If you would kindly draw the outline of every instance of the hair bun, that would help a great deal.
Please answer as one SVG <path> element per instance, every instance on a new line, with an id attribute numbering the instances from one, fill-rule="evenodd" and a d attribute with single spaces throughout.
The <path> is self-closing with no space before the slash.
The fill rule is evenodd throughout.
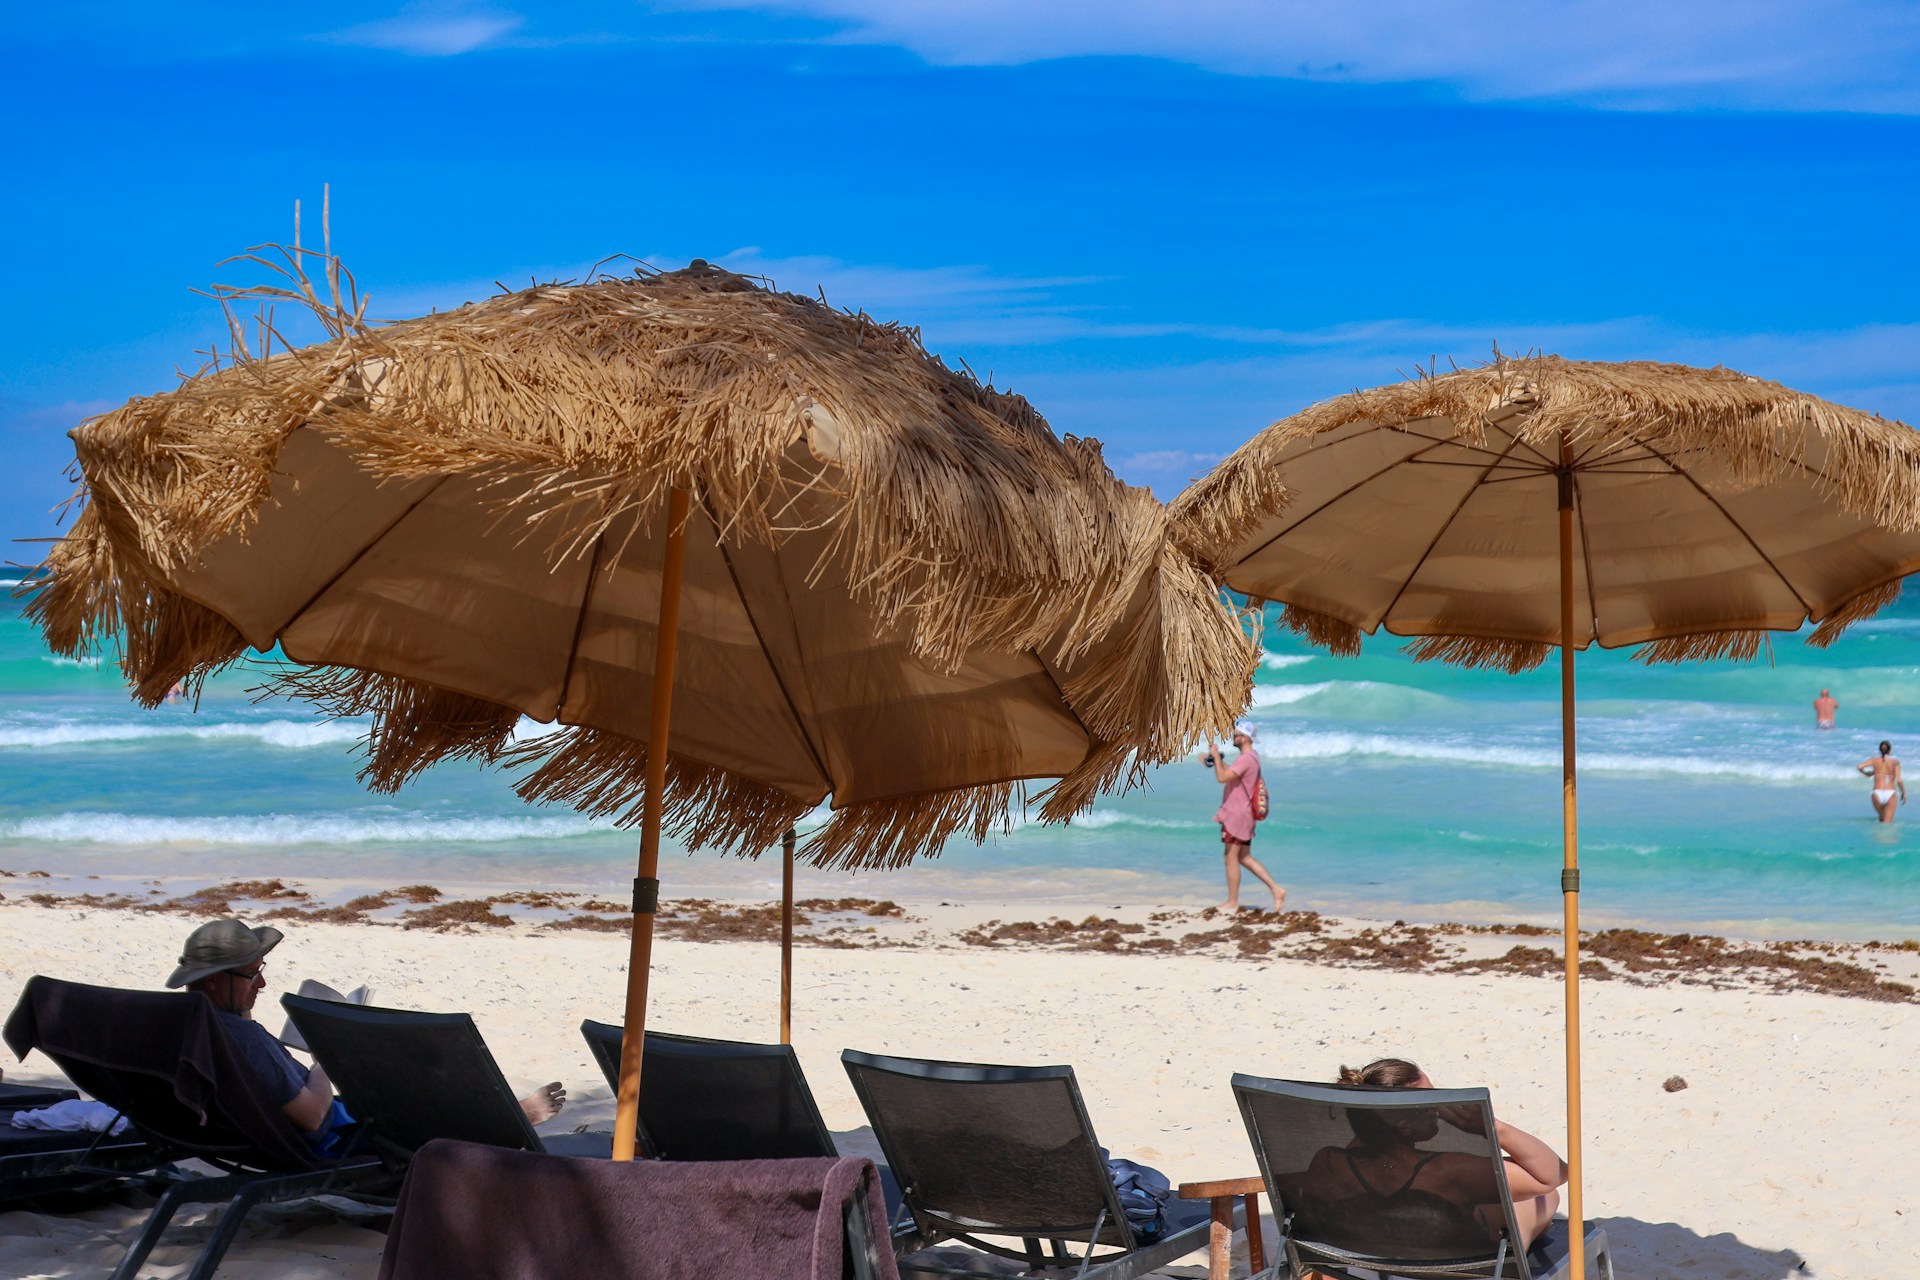
<path id="1" fill-rule="evenodd" d="M 1343 1085 L 1351 1085 L 1360 1083 L 1362 1079 L 1362 1072 L 1358 1070 L 1342 1065 L 1339 1069 L 1336 1083 Z"/>

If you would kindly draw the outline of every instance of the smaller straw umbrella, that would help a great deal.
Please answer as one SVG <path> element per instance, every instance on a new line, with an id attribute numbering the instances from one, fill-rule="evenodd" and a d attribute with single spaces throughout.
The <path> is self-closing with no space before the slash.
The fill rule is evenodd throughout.
<path id="1" fill-rule="evenodd" d="M 1563 867 L 1570 1218 L 1578 1242 L 1582 1220 L 1578 1015 L 1578 859 L 1574 714 L 1574 651 L 1638 645 L 1644 661 L 1755 656 L 1769 633 L 1819 623 L 1809 641 L 1822 646 L 1896 597 L 1903 576 L 1920 569 L 1920 439 L 1907 427 L 1731 371 L 1648 363 L 1595 364 L 1539 355 L 1336 397 L 1277 423 L 1241 447 L 1173 502 L 1176 535 L 1221 582 L 1258 600 L 1285 603 L 1281 624 L 1340 654 L 1358 653 L 1361 635 L 1381 629 L 1413 639 L 1414 657 L 1517 672 L 1539 665 L 1554 646 L 1562 651 Z"/>
<path id="2" fill-rule="evenodd" d="M 364 324 L 350 295 L 323 302 L 294 257 L 289 287 L 228 294 L 304 303 L 335 332 L 327 343 L 237 360 L 95 420 L 73 433 L 87 501 L 30 608 L 55 652 L 76 653 L 118 640 L 125 674 L 144 703 L 275 643 L 298 665 L 278 686 L 338 714 L 372 717 L 365 781 L 391 791 L 439 759 L 467 758 L 519 768 L 521 795 L 637 824 L 641 834 L 616 1151 L 631 1152 L 661 829 L 699 846 L 757 855 L 824 800 L 835 808 L 800 853 L 818 866 L 889 867 L 1007 823 L 1027 780 L 1054 778 L 1041 814 L 1063 820 L 1148 763 L 1173 758 L 1244 703 L 1255 654 L 1211 584 L 1168 539 L 1161 505 L 1112 477 L 1094 443 L 1057 438 L 1024 400 L 983 386 L 924 353 L 916 334 L 707 267 L 537 288 L 388 326 Z M 523 716 L 559 728 L 517 738 Z"/>

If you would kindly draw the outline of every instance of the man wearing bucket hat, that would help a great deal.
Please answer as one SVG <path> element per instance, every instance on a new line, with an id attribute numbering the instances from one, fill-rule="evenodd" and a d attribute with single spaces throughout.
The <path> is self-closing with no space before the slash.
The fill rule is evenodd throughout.
<path id="1" fill-rule="evenodd" d="M 1275 913 L 1284 910 L 1286 892 L 1251 853 L 1256 821 L 1254 801 L 1261 779 L 1260 761 L 1253 747 L 1257 730 L 1252 721 L 1243 719 L 1235 724 L 1232 742 L 1239 754 L 1230 766 L 1225 762 L 1217 745 L 1210 739 L 1204 761 L 1224 785 L 1222 804 L 1213 817 L 1221 828 L 1227 892 L 1227 898 L 1220 908 L 1229 912 L 1240 911 L 1239 891 L 1243 867 L 1264 883 L 1273 894 Z"/>
<path id="2" fill-rule="evenodd" d="M 219 1013 L 238 1051 L 291 1121 L 322 1151 L 330 1149 L 337 1133 L 352 1121 L 335 1099 L 331 1082 L 322 1066 L 302 1067 L 268 1030 L 252 1019 L 252 1010 L 265 984 L 265 958 L 285 936 L 273 926 L 251 927 L 235 917 L 203 923 L 188 936 L 178 964 L 164 984 L 171 989 L 185 988 L 206 995 Z"/>
<path id="3" fill-rule="evenodd" d="M 213 1003 L 242 1057 L 275 1097 L 290 1120 L 306 1133 L 321 1154 L 336 1154 L 353 1119 L 334 1097 L 332 1085 L 322 1066 L 302 1067 L 273 1035 L 251 1017 L 254 1006 L 265 985 L 265 958 L 285 936 L 273 926 L 250 926 L 235 917 L 203 923 L 188 936 L 178 964 L 164 985 L 201 992 Z M 566 1090 L 555 1080 L 518 1100 L 530 1123 L 540 1124 L 557 1114 L 566 1101 Z"/>

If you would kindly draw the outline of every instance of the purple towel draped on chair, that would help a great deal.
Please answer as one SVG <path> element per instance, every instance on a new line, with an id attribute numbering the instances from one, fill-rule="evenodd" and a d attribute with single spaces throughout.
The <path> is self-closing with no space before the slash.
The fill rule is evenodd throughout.
<path id="1" fill-rule="evenodd" d="M 437 1140 L 424 1146 L 411 1165 L 389 1233 L 379 1280 L 420 1280 L 456 1276 L 466 1280 L 560 1280 L 588 1276 L 601 1280 L 707 1280 L 727 1274 L 760 1280 L 842 1280 L 846 1206 L 852 1201 L 865 1215 L 880 1280 L 897 1280 L 878 1179 L 870 1161 L 855 1157 L 702 1163 L 616 1162 L 555 1156 Z"/>

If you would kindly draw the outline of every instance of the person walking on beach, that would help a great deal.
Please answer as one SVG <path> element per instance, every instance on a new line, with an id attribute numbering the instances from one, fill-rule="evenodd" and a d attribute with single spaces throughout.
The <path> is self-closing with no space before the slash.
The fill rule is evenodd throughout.
<path id="1" fill-rule="evenodd" d="M 1260 761 L 1253 747 L 1256 729 L 1251 721 L 1241 719 L 1235 726 L 1232 742 L 1239 754 L 1231 765 L 1226 764 L 1217 745 L 1210 740 L 1204 762 L 1213 768 L 1217 779 L 1224 784 L 1222 804 L 1213 817 L 1221 826 L 1227 897 L 1221 908 L 1229 912 L 1239 912 L 1239 891 L 1243 867 L 1264 883 L 1273 895 L 1275 913 L 1283 911 L 1287 892 L 1250 853 L 1255 831 L 1253 799 L 1260 780 Z"/>
<path id="2" fill-rule="evenodd" d="M 1896 807 L 1895 798 L 1897 794 L 1899 804 L 1905 804 L 1907 798 L 1899 760 L 1892 757 L 1890 743 L 1883 740 L 1879 745 L 1880 756 L 1862 762 L 1856 767 L 1861 774 L 1872 778 L 1873 786 L 1870 799 L 1881 824 L 1893 823 Z"/>
<path id="3" fill-rule="evenodd" d="M 1820 730 L 1830 730 L 1835 728 L 1838 703 L 1830 694 L 1826 688 L 1822 688 L 1813 704 L 1816 715 L 1816 728 Z"/>

